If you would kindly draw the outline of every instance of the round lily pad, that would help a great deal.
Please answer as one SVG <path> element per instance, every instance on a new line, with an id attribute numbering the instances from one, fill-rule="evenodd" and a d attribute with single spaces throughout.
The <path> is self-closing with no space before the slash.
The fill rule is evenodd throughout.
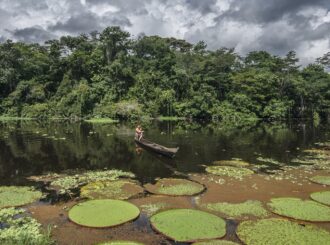
<path id="1" fill-rule="evenodd" d="M 144 185 L 147 191 L 152 192 L 150 193 L 165 195 L 178 196 L 191 195 L 195 195 L 201 192 L 205 189 L 205 187 L 199 183 L 184 179 L 166 178 L 162 179 L 160 179 L 155 185 L 149 184 Z"/>
<path id="2" fill-rule="evenodd" d="M 215 161 L 214 160 L 213 165 L 225 166 L 242 167 L 246 167 L 250 165 L 248 162 L 243 161 L 239 159 L 234 159 L 230 160 L 225 160 Z"/>
<path id="3" fill-rule="evenodd" d="M 209 241 L 203 241 L 194 243 L 191 245 L 239 245 L 238 243 L 226 240 L 207 240 Z"/>
<path id="4" fill-rule="evenodd" d="M 269 216 L 269 212 L 265 209 L 260 201 L 252 200 L 248 200 L 248 201 L 241 203 L 230 203 L 224 202 L 214 203 L 210 203 L 198 204 L 201 208 L 205 208 L 211 211 L 213 211 L 219 213 L 225 217 L 227 218 L 242 219 L 246 219 L 250 217 L 251 216 L 263 218 Z"/>
<path id="5" fill-rule="evenodd" d="M 97 244 L 100 245 L 145 245 L 142 243 L 131 241 L 126 241 L 119 240 L 115 241 L 111 241 Z"/>
<path id="6" fill-rule="evenodd" d="M 273 198 L 270 203 L 267 204 L 271 211 L 279 215 L 280 215 L 300 220 L 319 222 L 326 222 L 330 221 L 330 207 L 326 206 L 310 200 L 302 200 L 298 198 Z"/>
<path id="7" fill-rule="evenodd" d="M 313 176 L 315 177 L 311 177 L 310 179 L 312 182 L 324 185 L 330 185 L 330 176 Z"/>
<path id="8" fill-rule="evenodd" d="M 140 212 L 138 208 L 134 205 L 128 202 L 119 200 L 104 199 L 102 200 L 93 200 L 80 203 L 72 207 L 69 211 L 68 215 L 70 220 L 75 223 L 82 226 L 98 228 L 111 227 L 119 225 L 135 219 L 139 216 Z"/>
<path id="9" fill-rule="evenodd" d="M 192 242 L 205 239 L 211 239 L 220 238 L 224 236 L 226 232 L 226 224 L 224 220 L 212 214 L 197 210 L 189 209 L 174 209 L 158 213 L 152 216 L 150 220 L 153 228 L 164 235 L 173 240 L 180 242 Z"/>
<path id="10" fill-rule="evenodd" d="M 245 221 L 239 224 L 236 232 L 239 238 L 244 244 L 251 245 L 262 245 L 267 244 L 267 245 L 290 244 L 306 244 L 310 245 L 329 244 L 330 238 L 330 233 L 322 229 L 312 225 L 301 225 L 291 221 L 282 219 L 270 218 L 272 219 L 265 219 L 254 221 Z"/>
<path id="11" fill-rule="evenodd" d="M 119 180 L 117 181 L 103 181 L 93 182 L 86 185 L 82 187 L 80 192 L 80 196 L 91 199 L 114 199 L 125 200 L 138 195 L 139 194 L 143 193 L 144 189 L 140 186 L 132 181 L 124 180 Z"/>
<path id="12" fill-rule="evenodd" d="M 245 176 L 252 175 L 254 172 L 252 170 L 244 168 L 240 168 L 229 166 L 210 166 L 206 168 L 206 172 L 216 175 L 222 176 L 226 176 L 235 178 L 240 179 L 244 177 Z"/>
<path id="13" fill-rule="evenodd" d="M 14 207 L 21 206 L 34 202 L 38 200 L 42 197 L 42 193 L 30 187 L 9 186 L 1 186 L 0 189 L 0 208 L 9 207 Z"/>
<path id="14" fill-rule="evenodd" d="M 330 191 L 322 191 L 320 192 L 316 192 L 311 194 L 310 197 L 314 200 L 318 202 L 323 204 L 330 205 Z"/>

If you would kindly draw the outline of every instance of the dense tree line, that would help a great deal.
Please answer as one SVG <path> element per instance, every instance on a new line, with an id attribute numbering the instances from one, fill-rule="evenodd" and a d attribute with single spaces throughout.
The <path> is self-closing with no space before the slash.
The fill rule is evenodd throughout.
<path id="1" fill-rule="evenodd" d="M 127 118 L 145 116 L 169 116 L 203 118 L 217 117 L 221 119 L 253 120 L 253 118 L 269 118 L 275 120 L 296 117 L 319 117 L 328 118 L 330 114 L 330 76 L 326 69 L 329 64 L 329 53 L 304 68 L 299 67 L 295 52 L 291 51 L 284 57 L 275 56 L 263 51 L 250 52 L 245 58 L 241 57 L 232 49 L 222 48 L 211 52 L 202 41 L 194 45 L 184 40 L 154 36 L 141 36 L 134 40 L 129 34 L 118 27 L 108 27 L 100 33 L 94 31 L 88 35 L 83 34 L 76 37 L 64 36 L 57 40 L 49 40 L 44 45 L 7 41 L 0 44 L 0 115 L 20 117 L 58 117 L 62 118 L 75 117 L 79 118 L 98 117 Z"/>

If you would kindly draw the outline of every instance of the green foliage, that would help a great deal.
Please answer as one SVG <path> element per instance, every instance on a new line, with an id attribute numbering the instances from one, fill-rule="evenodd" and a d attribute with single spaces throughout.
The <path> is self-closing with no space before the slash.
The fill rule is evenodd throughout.
<path id="1" fill-rule="evenodd" d="M 246 57 L 239 57 L 233 49 L 222 48 L 214 51 L 208 50 L 206 44 L 202 41 L 194 45 L 184 40 L 154 36 L 143 36 L 136 39 L 131 38 L 130 34 L 116 26 L 105 28 L 101 33 L 82 34 L 76 37 L 64 36 L 57 40 L 49 40 L 44 45 L 7 41 L 0 44 L 0 115 L 20 117 L 46 118 L 50 117 L 63 118 L 114 118 L 134 120 L 143 116 L 178 118 L 183 117 L 208 119 L 218 117 L 227 123 L 243 125 L 255 121 L 259 118 L 278 120 L 294 117 L 311 117 L 317 123 L 319 119 L 328 118 L 330 109 L 330 76 L 325 70 L 329 62 L 329 53 L 314 63 L 300 70 L 295 52 L 291 51 L 284 57 L 275 56 L 263 51 L 250 52 Z"/>
<path id="2" fill-rule="evenodd" d="M 306 224 L 302 225 L 287 220 L 281 219 L 277 219 L 274 218 L 270 219 L 265 219 L 254 221 L 245 221 L 239 224 L 237 230 L 237 234 L 240 239 L 244 244 L 251 245 L 262 245 L 267 244 L 271 245 L 286 244 L 290 245 L 301 244 L 311 245 L 326 244 L 330 244 L 330 233 L 327 231 L 319 228 L 315 226 Z"/>
<path id="3" fill-rule="evenodd" d="M 124 201 L 107 199 L 101 200 L 93 200 L 80 203 L 72 207 L 69 211 L 68 215 L 70 220 L 76 224 L 88 227 L 100 228 L 111 227 L 119 225 L 135 219 L 139 216 L 140 212 L 138 208 L 134 205 L 130 203 Z"/>
<path id="4" fill-rule="evenodd" d="M 34 219 L 26 215 L 24 210 L 22 209 L 6 208 L 8 209 L 0 209 L 0 224 L 4 224 L 3 225 L 0 230 L 0 243 L 6 245 L 49 245 L 54 244 L 50 237 L 50 231 L 43 233 L 41 229 L 41 225 Z"/>
<path id="5" fill-rule="evenodd" d="M 0 208 L 9 207 L 13 207 L 25 205 L 33 202 L 38 200 L 42 197 L 42 193 L 39 191 L 37 191 L 30 187 L 9 186 L 1 186 L 0 189 Z"/>
<path id="6" fill-rule="evenodd" d="M 170 238 L 178 242 L 191 242 L 199 240 L 220 238 L 224 236 L 226 232 L 226 224 L 224 220 L 214 215 L 204 212 L 196 210 L 190 209 L 171 209 L 173 210 L 164 211 L 157 214 L 151 217 L 150 221 L 154 229 L 165 235 Z"/>
<path id="7" fill-rule="evenodd" d="M 154 185 L 150 184 L 146 184 L 145 186 L 146 190 L 152 193 L 164 195 L 178 196 L 187 195 L 195 195 L 203 191 L 205 188 L 204 186 L 196 182 L 190 181 L 191 180 L 179 179 L 169 178 L 165 178 L 157 181 L 158 182 Z"/>
<path id="8" fill-rule="evenodd" d="M 136 242 L 132 241 L 123 241 L 117 240 L 119 241 L 111 241 L 97 244 L 100 245 L 143 245 L 143 243 Z"/>
<path id="9" fill-rule="evenodd" d="M 194 243 L 191 245 L 238 245 L 238 243 L 226 240 L 207 240 L 209 241 L 203 241 Z"/>
<path id="10" fill-rule="evenodd" d="M 240 159 L 233 159 L 229 160 L 225 160 L 215 161 L 212 163 L 213 165 L 224 166 L 241 167 L 248 167 L 250 164 L 249 163 L 244 161 Z"/>
<path id="11" fill-rule="evenodd" d="M 311 181 L 319 184 L 326 185 L 330 185 L 330 176 L 314 176 L 310 178 Z"/>
<path id="12" fill-rule="evenodd" d="M 313 201 L 307 200 L 302 200 L 298 198 L 287 198 L 274 198 L 267 204 L 271 211 L 275 213 L 283 216 L 290 217 L 296 219 L 309 221 L 320 222 L 330 222 L 330 207 L 323 205 Z"/>
<path id="13" fill-rule="evenodd" d="M 207 172 L 215 175 L 231 177 L 233 178 L 240 179 L 240 181 L 243 177 L 251 175 L 254 173 L 252 170 L 244 168 L 240 168 L 229 166 L 210 166 L 205 169 L 206 173 Z"/>

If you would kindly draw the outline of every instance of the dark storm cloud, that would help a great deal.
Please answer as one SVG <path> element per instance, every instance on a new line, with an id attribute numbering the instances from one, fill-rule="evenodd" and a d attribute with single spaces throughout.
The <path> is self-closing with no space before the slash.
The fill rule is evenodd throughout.
<path id="1" fill-rule="evenodd" d="M 47 40 L 55 38 L 55 36 L 47 31 L 43 29 L 40 27 L 28 27 L 30 28 L 17 29 L 13 31 L 10 31 L 15 39 L 25 42 L 30 43 L 39 42 L 43 42 Z"/>
<path id="2" fill-rule="evenodd" d="M 46 39 L 67 35 L 76 35 L 82 33 L 88 33 L 94 30 L 100 31 L 108 26 L 117 25 L 130 32 L 134 37 L 143 32 L 149 35 L 174 36 L 178 38 L 186 38 L 189 42 L 206 41 L 210 49 L 216 49 L 224 46 L 235 47 L 237 51 L 243 54 L 253 50 L 265 50 L 281 55 L 293 49 L 299 50 L 301 54 L 313 57 L 329 51 L 330 37 L 330 0 L 49 0 L 45 1 L 35 0 L 0 0 L 0 42 L 8 38 L 30 42 L 42 42 Z"/>

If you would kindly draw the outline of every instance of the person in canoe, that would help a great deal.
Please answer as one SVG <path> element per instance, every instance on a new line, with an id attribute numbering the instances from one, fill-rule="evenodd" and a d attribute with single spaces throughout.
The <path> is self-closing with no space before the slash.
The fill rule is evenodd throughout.
<path id="1" fill-rule="evenodd" d="M 139 125 L 136 127 L 135 134 L 135 138 L 139 140 L 139 141 L 143 138 L 143 134 L 144 130 L 143 132 L 141 125 Z"/>

